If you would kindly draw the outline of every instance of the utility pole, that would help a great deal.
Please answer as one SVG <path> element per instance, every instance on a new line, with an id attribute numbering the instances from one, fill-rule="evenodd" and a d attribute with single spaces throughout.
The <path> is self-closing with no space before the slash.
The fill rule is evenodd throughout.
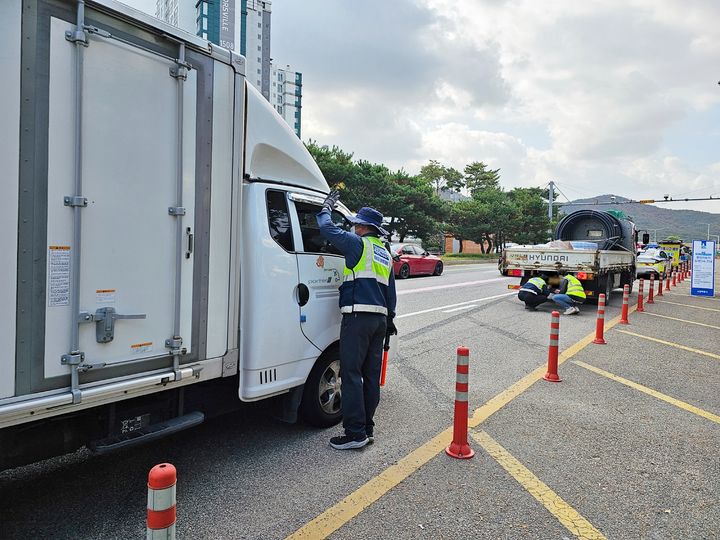
<path id="1" fill-rule="evenodd" d="M 554 182 L 550 180 L 548 188 L 548 217 L 551 222 L 553 218 L 553 213 L 554 191 Z"/>

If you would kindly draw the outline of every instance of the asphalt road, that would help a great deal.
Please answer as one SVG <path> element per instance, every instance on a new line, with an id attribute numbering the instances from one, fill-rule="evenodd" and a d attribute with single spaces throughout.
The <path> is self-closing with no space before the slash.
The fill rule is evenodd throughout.
<path id="1" fill-rule="evenodd" d="M 0 538 L 136 538 L 144 536 L 147 472 L 154 464 L 168 461 L 178 467 L 178 538 L 285 538 L 322 514 L 326 529 L 310 524 L 306 537 L 359 538 L 572 538 L 716 538 L 720 536 L 720 416 L 720 399 L 717 389 L 720 378 L 720 300 L 684 297 L 686 283 L 663 298 L 676 304 L 655 303 L 646 314 L 632 313 L 630 327 L 609 326 L 606 346 L 586 344 L 595 327 L 594 306 L 585 306 L 581 315 L 561 318 L 561 384 L 532 379 L 546 361 L 551 305 L 528 313 L 506 287 L 517 279 L 501 277 L 493 264 L 449 266 L 441 277 L 413 278 L 398 282 L 399 351 L 390 368 L 378 411 L 375 444 L 360 451 L 338 452 L 327 445 L 339 428 L 320 430 L 273 421 L 259 403 L 154 444 L 99 458 L 83 451 L 0 474 Z M 456 350 L 460 345 L 470 347 L 470 412 L 483 407 L 472 426 L 470 442 L 477 454 L 470 460 L 455 460 L 444 455 L 442 434 L 452 424 Z M 587 369 L 583 363 L 639 384 L 710 414 L 707 418 Z M 711 354 L 716 358 L 621 332 L 653 337 Z M 619 300 L 608 308 L 608 322 L 619 313 Z M 493 406 L 497 395 L 506 396 L 503 406 Z"/>

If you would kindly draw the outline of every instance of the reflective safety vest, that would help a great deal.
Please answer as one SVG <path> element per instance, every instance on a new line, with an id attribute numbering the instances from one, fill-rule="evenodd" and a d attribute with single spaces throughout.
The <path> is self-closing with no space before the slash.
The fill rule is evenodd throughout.
<path id="1" fill-rule="evenodd" d="M 568 282 L 568 285 L 566 293 L 567 295 L 583 299 L 586 299 L 586 295 L 582 284 L 575 276 L 571 275 L 566 275 L 565 278 Z"/>
<path id="2" fill-rule="evenodd" d="M 341 313 L 366 312 L 388 315 L 387 302 L 388 287 L 392 265 L 392 257 L 381 241 L 376 237 L 363 237 L 363 251 L 359 261 L 353 268 L 344 267 L 344 282 L 340 288 L 340 303 Z"/>
<path id="3" fill-rule="evenodd" d="M 542 293 L 543 288 L 546 286 L 546 282 L 542 278 L 538 277 L 532 277 L 521 287 L 521 291 L 523 290 L 535 294 Z"/>

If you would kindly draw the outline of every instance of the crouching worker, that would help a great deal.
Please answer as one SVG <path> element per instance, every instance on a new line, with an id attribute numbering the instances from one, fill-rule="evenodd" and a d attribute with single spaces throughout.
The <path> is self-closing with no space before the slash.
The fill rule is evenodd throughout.
<path id="1" fill-rule="evenodd" d="M 564 315 L 578 314 L 580 310 L 578 306 L 585 302 L 586 296 L 583 285 L 574 275 L 567 273 L 562 278 L 560 284 L 560 288 L 555 291 L 550 297 L 556 304 L 565 310 Z"/>
<path id="2" fill-rule="evenodd" d="M 524 284 L 523 284 L 518 294 L 518 299 L 525 303 L 525 309 L 531 310 L 535 310 L 537 306 L 547 301 L 549 290 L 547 283 L 547 276 L 543 274 L 531 278 Z"/>

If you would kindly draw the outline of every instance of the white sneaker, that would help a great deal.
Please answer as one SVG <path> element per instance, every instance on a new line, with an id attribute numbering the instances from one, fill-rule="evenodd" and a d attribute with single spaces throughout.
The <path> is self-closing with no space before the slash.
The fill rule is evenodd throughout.
<path id="1" fill-rule="evenodd" d="M 570 315 L 576 313 L 575 309 L 577 309 L 574 307 L 570 307 L 566 309 L 563 314 L 566 315 Z"/>
<path id="2" fill-rule="evenodd" d="M 573 307 L 575 315 L 576 314 L 580 312 L 580 311 L 579 307 L 575 306 L 576 307 Z"/>

